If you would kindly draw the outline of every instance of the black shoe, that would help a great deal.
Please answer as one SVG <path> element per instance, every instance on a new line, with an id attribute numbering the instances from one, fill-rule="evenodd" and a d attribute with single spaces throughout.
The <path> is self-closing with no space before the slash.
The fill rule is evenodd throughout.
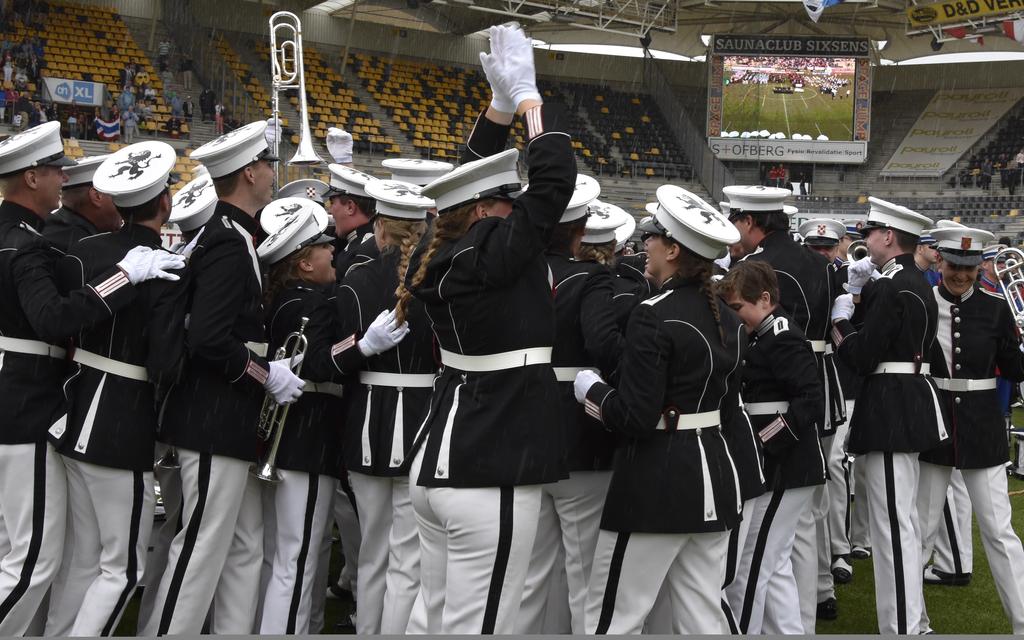
<path id="1" fill-rule="evenodd" d="M 836 620 L 838 616 L 838 606 L 836 598 L 831 597 L 826 600 L 817 604 L 817 619 L 822 620 Z"/>
<path id="2" fill-rule="evenodd" d="M 839 584 L 847 584 L 851 582 L 853 577 L 853 568 L 843 556 L 837 556 L 832 563 L 831 571 L 834 581 Z"/>
<path id="3" fill-rule="evenodd" d="M 335 582 L 332 582 L 329 586 L 327 596 L 330 599 L 335 599 L 346 600 L 354 602 L 355 600 L 353 593 L 349 590 L 341 587 Z"/>
<path id="4" fill-rule="evenodd" d="M 851 557 L 858 560 L 862 560 L 867 559 L 871 557 L 871 547 L 864 547 L 854 546 L 850 554 Z"/>
<path id="5" fill-rule="evenodd" d="M 925 584 L 947 586 L 966 586 L 970 584 L 972 575 L 971 573 L 949 573 L 937 569 L 932 566 L 928 566 L 924 571 L 923 579 Z"/>

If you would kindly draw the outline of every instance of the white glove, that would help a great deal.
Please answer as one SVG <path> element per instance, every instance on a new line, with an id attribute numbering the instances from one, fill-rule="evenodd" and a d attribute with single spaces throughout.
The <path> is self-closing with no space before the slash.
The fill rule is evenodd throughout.
<path id="1" fill-rule="evenodd" d="M 341 164 L 351 164 L 353 161 L 353 136 L 342 128 L 337 128 L 333 127 L 328 129 L 326 140 L 326 145 L 330 154 L 336 163 Z"/>
<path id="2" fill-rule="evenodd" d="M 122 260 L 116 265 L 127 277 L 132 284 L 137 284 L 144 281 L 156 278 L 174 281 L 181 279 L 177 275 L 168 271 L 185 267 L 185 257 L 162 250 L 154 250 L 148 247 L 136 246 L 128 252 Z"/>
<path id="3" fill-rule="evenodd" d="M 188 244 L 180 243 L 171 248 L 172 253 L 180 255 L 187 260 L 198 245 L 199 239 L 205 230 L 205 227 L 202 227 L 193 239 Z"/>
<path id="4" fill-rule="evenodd" d="M 304 385 L 304 380 L 294 374 L 289 365 L 288 359 L 273 361 L 269 363 L 269 372 L 264 387 L 273 397 L 276 403 L 280 405 L 289 404 L 297 400 L 302 394 L 302 389 Z"/>
<path id="5" fill-rule="evenodd" d="M 848 284 L 847 288 L 850 293 L 858 295 L 862 292 L 863 288 L 869 281 L 873 272 L 875 271 L 875 267 L 871 260 L 869 255 L 859 260 L 850 263 L 848 267 Z"/>
<path id="6" fill-rule="evenodd" d="M 495 80 L 498 90 L 511 98 L 511 103 L 517 106 L 525 100 L 530 99 L 541 101 L 541 97 L 536 85 L 536 76 L 534 62 L 534 50 L 530 40 L 519 28 L 507 28 L 500 38 L 500 50 L 496 52 L 499 63 L 499 73 Z"/>
<path id="7" fill-rule="evenodd" d="M 724 270 L 728 271 L 731 265 L 732 258 L 731 254 L 727 254 L 721 258 L 713 260 L 713 262 Z"/>
<path id="8" fill-rule="evenodd" d="M 371 324 L 363 336 L 357 343 L 357 347 L 364 356 L 368 357 L 382 353 L 396 346 L 409 332 L 408 321 L 397 326 L 394 310 L 383 310 Z"/>
<path id="9" fill-rule="evenodd" d="M 840 295 L 834 300 L 831 313 L 831 318 L 833 322 L 841 320 L 848 320 L 852 317 L 854 310 L 853 294 L 848 293 Z"/>
<path id="10" fill-rule="evenodd" d="M 595 372 L 591 370 L 581 370 L 576 376 L 574 383 L 574 392 L 576 400 L 581 404 L 585 401 L 587 394 L 592 386 L 598 382 L 603 382 L 602 378 Z"/>
<path id="11" fill-rule="evenodd" d="M 281 122 L 276 118 L 272 117 L 267 119 L 267 127 L 265 130 L 265 139 L 270 149 L 273 149 L 276 141 L 280 138 L 281 128 Z"/>
<path id="12" fill-rule="evenodd" d="M 516 106 L 511 97 L 502 89 L 498 79 L 504 71 L 504 66 L 502 57 L 503 49 L 503 40 L 509 28 L 502 25 L 489 27 L 491 53 L 489 54 L 483 52 L 479 53 L 481 64 L 491 88 L 492 96 L 490 106 L 499 112 L 508 113 L 515 113 Z"/>

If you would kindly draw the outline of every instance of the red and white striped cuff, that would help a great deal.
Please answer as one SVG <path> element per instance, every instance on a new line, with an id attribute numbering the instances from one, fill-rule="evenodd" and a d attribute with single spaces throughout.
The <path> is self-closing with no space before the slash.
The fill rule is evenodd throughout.
<path id="1" fill-rule="evenodd" d="M 544 133 L 542 113 L 542 106 L 538 105 L 525 112 L 524 117 L 527 129 L 527 135 L 528 139 L 532 139 Z"/>
<path id="2" fill-rule="evenodd" d="M 122 271 L 118 270 L 117 272 L 93 288 L 102 299 L 108 297 L 124 286 L 130 284 L 128 277 Z"/>
<path id="3" fill-rule="evenodd" d="M 331 354 L 332 358 L 336 357 L 343 352 L 355 346 L 356 342 L 356 335 L 354 334 L 343 340 L 334 344 L 331 349 Z"/>
<path id="4" fill-rule="evenodd" d="M 776 435 L 781 431 L 788 426 L 783 418 L 778 417 L 765 427 L 759 431 L 759 437 L 762 442 L 766 442 Z"/>
<path id="5" fill-rule="evenodd" d="M 602 421 L 602 418 L 600 406 L 588 398 L 584 401 L 584 407 L 587 414 L 591 417 L 599 421 Z"/>
<path id="6" fill-rule="evenodd" d="M 250 360 L 247 365 L 245 373 L 253 378 L 257 382 L 262 385 L 265 385 L 269 374 L 267 370 L 260 366 L 257 362 Z"/>
<path id="7" fill-rule="evenodd" d="M 842 332 L 837 325 L 833 325 L 832 330 L 832 340 L 835 350 L 839 347 L 845 339 L 845 337 Z"/>

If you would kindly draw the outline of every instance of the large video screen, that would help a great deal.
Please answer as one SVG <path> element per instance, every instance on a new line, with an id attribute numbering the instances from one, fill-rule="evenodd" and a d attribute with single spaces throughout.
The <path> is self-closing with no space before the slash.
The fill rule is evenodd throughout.
<path id="1" fill-rule="evenodd" d="M 782 134 L 788 139 L 826 139 L 834 141 L 853 141 L 854 109 L 855 59 L 836 57 L 796 57 L 740 55 L 727 55 L 723 57 L 722 118 L 722 131 L 763 136 L 763 130 L 772 135 Z"/>

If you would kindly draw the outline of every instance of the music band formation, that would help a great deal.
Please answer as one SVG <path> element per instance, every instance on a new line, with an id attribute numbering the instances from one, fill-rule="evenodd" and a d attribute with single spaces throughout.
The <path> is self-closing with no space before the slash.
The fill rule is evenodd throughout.
<path id="1" fill-rule="evenodd" d="M 600 183 L 577 172 L 564 107 L 545 103 L 537 90 L 531 41 L 516 27 L 490 29 L 490 53 L 480 55 L 493 97 L 464 144 L 460 165 L 397 158 L 384 161 L 390 180 L 352 169 L 352 136 L 332 129 L 330 183 L 303 179 L 276 189 L 277 120 L 248 124 L 193 151 L 203 170 L 171 197 L 175 149 L 153 140 L 75 163 L 65 157 L 57 123 L 43 124 L 0 144 L 0 635 L 111 635 L 136 590 L 145 584 L 137 634 L 295 634 L 321 631 L 333 524 L 338 522 L 346 557 L 342 586 L 355 596 L 357 633 L 814 633 L 815 620 L 838 612 L 834 583 L 853 579 L 850 557 L 871 557 L 881 633 L 930 633 L 922 582 L 962 580 L 971 570 L 945 531 L 976 516 L 999 597 L 1015 633 L 1024 633 L 1024 551 L 1011 526 L 1006 470 L 1009 455 L 1000 380 L 1024 381 L 1017 325 L 1024 253 L 991 249 L 993 235 L 873 197 L 863 225 L 816 218 L 790 232 L 789 190 L 730 185 L 719 208 L 675 185 L 659 186 L 642 222 L 600 196 Z M 996 262 L 1011 281 L 1007 297 L 978 283 L 982 260 Z M 939 252 L 941 281 L 929 282 L 914 259 L 920 245 Z M 160 229 L 169 222 L 179 226 L 184 240 L 170 251 L 161 248 Z M 516 117 L 527 132 L 523 150 L 505 148 Z M 167 518 L 154 530 L 157 484 Z M 633 254 L 626 243 L 639 230 L 645 251 Z"/>

